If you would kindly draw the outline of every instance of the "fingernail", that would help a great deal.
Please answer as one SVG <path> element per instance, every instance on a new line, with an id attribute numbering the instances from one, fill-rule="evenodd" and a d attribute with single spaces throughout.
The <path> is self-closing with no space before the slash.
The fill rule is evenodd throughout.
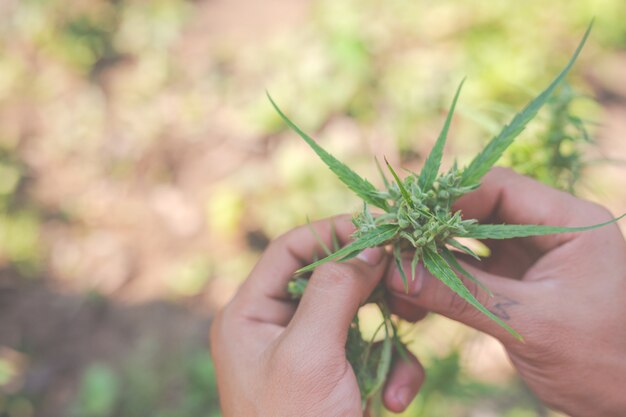
<path id="1" fill-rule="evenodd" d="M 357 255 L 357 259 L 361 260 L 372 266 L 376 265 L 382 260 L 383 256 L 383 250 L 380 248 L 368 248 L 363 251 Z"/>
<path id="2" fill-rule="evenodd" d="M 405 408 L 410 404 L 412 397 L 410 388 L 408 386 L 404 386 L 404 387 L 399 388 L 396 392 L 395 398 L 402 407 Z"/>

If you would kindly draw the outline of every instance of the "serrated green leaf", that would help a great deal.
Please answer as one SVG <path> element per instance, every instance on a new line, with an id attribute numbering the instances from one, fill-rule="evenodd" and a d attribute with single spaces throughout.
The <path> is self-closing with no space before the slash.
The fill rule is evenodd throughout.
<path id="1" fill-rule="evenodd" d="M 454 269 L 470 280 L 475 283 L 492 297 L 493 297 L 493 293 L 479 280 L 470 273 L 461 265 L 452 252 L 449 249 L 445 248 L 441 250 L 441 255 L 448 264 Z"/>
<path id="2" fill-rule="evenodd" d="M 371 183 L 357 174 L 346 165 L 338 160 L 319 145 L 309 136 L 305 133 L 283 113 L 271 97 L 267 92 L 267 96 L 274 108 L 286 124 L 298 134 L 314 151 L 328 167 L 346 186 L 352 190 L 362 199 L 372 205 L 388 211 L 388 204 L 386 200 L 377 195 L 377 191 Z"/>
<path id="3" fill-rule="evenodd" d="M 402 181 L 397 174 L 385 157 L 385 161 L 388 168 L 394 178 L 403 197 L 409 206 L 413 207 L 413 204 L 411 200 L 410 196 L 408 192 L 404 186 Z"/>
<path id="4" fill-rule="evenodd" d="M 448 132 L 460 93 L 465 80 L 464 78 L 459 85 L 456 92 L 441 132 L 422 169 L 419 177 L 418 184 L 421 190 L 425 192 L 431 188 L 437 176 L 442 160 L 444 147 L 446 142 Z"/>
<path id="5" fill-rule="evenodd" d="M 297 274 L 307 272 L 312 270 L 316 267 L 330 261 L 350 257 L 357 254 L 367 248 L 379 246 L 386 243 L 391 239 L 396 236 L 398 229 L 397 225 L 390 224 L 386 224 L 373 229 L 359 238 L 330 255 L 322 259 L 304 267 L 296 271 Z"/>
<path id="6" fill-rule="evenodd" d="M 518 340 L 523 341 L 523 337 L 502 320 L 482 305 L 474 296 L 446 262 L 442 256 L 428 248 L 424 248 L 423 257 L 423 261 L 425 266 L 429 272 L 447 286 L 459 296 L 488 317 L 493 320 L 506 330 Z"/>
<path id="7" fill-rule="evenodd" d="M 536 225 L 522 225 L 500 224 L 475 224 L 467 227 L 467 232 L 463 237 L 479 239 L 505 239 L 523 237 L 539 236 L 562 233 L 568 233 L 588 231 L 612 224 L 624 218 L 626 214 L 623 215 L 610 221 L 589 226 L 579 227 L 567 227 Z"/>
<path id="8" fill-rule="evenodd" d="M 467 186 L 477 184 L 480 180 L 498 160 L 506 149 L 510 146 L 516 137 L 524 130 L 526 126 L 536 115 L 550 97 L 554 91 L 567 75 L 574 64 L 587 40 L 593 25 L 593 21 L 588 28 L 571 59 L 562 71 L 542 93 L 528 103 L 524 109 L 514 117 L 510 124 L 506 125 L 500 133 L 490 141 L 490 143 L 479 153 L 464 171 L 462 177 L 462 185 Z"/>

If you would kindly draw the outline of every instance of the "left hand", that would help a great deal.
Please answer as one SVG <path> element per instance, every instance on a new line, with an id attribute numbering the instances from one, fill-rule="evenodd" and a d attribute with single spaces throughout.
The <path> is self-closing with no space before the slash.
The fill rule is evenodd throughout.
<path id="1" fill-rule="evenodd" d="M 345 355 L 345 345 L 349 326 L 358 309 L 365 301 L 384 275 L 389 260 L 384 251 L 378 248 L 366 250 L 357 258 L 341 263 L 329 262 L 315 269 L 300 304 L 292 300 L 286 290 L 287 284 L 297 269 L 311 262 L 315 251 L 321 252 L 315 237 L 306 226 L 291 231 L 274 241 L 268 248 L 246 281 L 232 300 L 214 319 L 211 331 L 211 348 L 215 363 L 223 417 L 259 416 L 278 417 L 363 416 L 360 394 L 355 375 Z M 383 391 L 383 402 L 388 409 L 397 412 L 403 411 L 417 393 L 424 376 L 423 370 L 415 358 L 408 361 L 400 359 L 394 361 Z M 331 246 L 331 232 L 333 221 L 338 238 L 345 243 L 354 229 L 348 217 L 340 217 L 332 221 L 321 221 L 312 225 L 327 245 Z"/>

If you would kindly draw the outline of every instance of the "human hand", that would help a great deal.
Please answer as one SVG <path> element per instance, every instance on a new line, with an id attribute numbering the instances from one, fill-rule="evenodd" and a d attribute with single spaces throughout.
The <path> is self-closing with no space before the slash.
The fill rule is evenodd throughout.
<path id="1" fill-rule="evenodd" d="M 617 225 L 613 224 L 592 231 L 499 241 L 485 241 L 492 255 L 479 263 L 466 260 L 465 267 L 496 295 L 492 298 L 473 283 L 460 276 L 480 302 L 524 336 L 524 343 L 516 340 L 505 330 L 469 305 L 421 267 L 406 293 L 396 266 L 390 267 L 386 278 L 392 311 L 407 319 L 419 318 L 428 310 L 438 313 L 494 336 L 502 342 L 513 364 L 529 387 L 547 405 L 575 416 L 614 417 L 626 415 L 626 304 L 626 243 Z M 611 214 L 604 208 L 553 189 L 506 169 L 494 169 L 485 178 L 479 189 L 459 199 L 454 209 L 461 210 L 465 218 L 476 218 L 482 223 L 538 224 L 561 226 L 583 226 L 612 220 Z"/>
<path id="2" fill-rule="evenodd" d="M 299 305 L 292 300 L 286 290 L 287 284 L 297 269 L 310 263 L 315 251 L 321 251 L 315 237 L 306 226 L 285 234 L 270 245 L 246 281 L 230 303 L 214 319 L 211 331 L 211 348 L 215 363 L 222 410 L 225 417 L 257 416 L 286 417 L 304 417 L 363 416 L 360 393 L 355 375 L 345 356 L 345 345 L 349 326 L 360 305 L 365 301 L 384 275 L 388 259 L 383 250 L 376 248 L 365 251 L 357 258 L 341 263 L 328 263 L 316 268 Z M 415 358 L 395 360 L 383 391 L 383 400 L 388 409 L 398 412 L 404 410 L 416 394 L 423 379 L 423 370 Z M 346 241 L 354 229 L 348 217 L 341 217 L 334 220 L 335 229 L 340 240 Z M 332 221 L 323 221 L 312 224 L 325 244 L 331 245 Z"/>

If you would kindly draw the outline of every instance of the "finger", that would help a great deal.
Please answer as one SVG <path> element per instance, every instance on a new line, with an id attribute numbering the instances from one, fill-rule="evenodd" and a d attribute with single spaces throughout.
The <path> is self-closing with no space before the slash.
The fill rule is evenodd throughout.
<path id="1" fill-rule="evenodd" d="M 570 194 L 551 188 L 532 179 L 518 174 L 509 169 L 501 168 L 493 168 L 484 178 L 480 187 L 475 191 L 467 194 L 459 199 L 452 208 L 462 211 L 465 218 L 473 218 L 485 223 L 534 224 L 572 227 L 589 225 L 599 219 L 606 219 L 606 211 L 596 204 L 576 198 Z M 544 253 L 570 240 L 583 235 L 567 233 L 533 237 L 522 239 L 533 247 Z"/>
<path id="2" fill-rule="evenodd" d="M 469 259 L 470 264 L 491 274 L 521 280 L 529 268 L 541 257 L 541 253 L 537 250 L 532 245 L 524 244 L 522 239 L 508 239 L 506 240 L 487 240 L 482 242 L 490 249 L 490 256 L 483 258 L 479 261 L 475 259 Z M 463 258 L 466 262 L 469 260 L 464 257 Z M 457 253 L 457 257 L 463 256 Z"/>
<path id="3" fill-rule="evenodd" d="M 387 300 L 390 311 L 398 316 L 402 317 L 403 320 L 413 323 L 415 323 L 425 318 L 428 314 L 428 310 L 422 308 L 402 298 L 394 296 L 392 294 L 387 296 Z"/>
<path id="4" fill-rule="evenodd" d="M 402 309 L 395 311 L 400 317 L 411 314 L 411 307 L 415 309 L 425 309 L 448 317 L 491 335 L 505 342 L 511 342 L 516 339 L 497 323 L 464 300 L 439 280 L 433 276 L 421 264 L 416 268 L 415 281 L 410 284 L 408 292 L 405 291 L 401 276 L 395 265 L 390 266 L 385 277 L 386 285 L 390 292 L 389 297 L 396 303 L 402 303 Z M 528 284 L 522 282 L 501 277 L 483 271 L 461 261 L 464 268 L 494 293 L 493 298 L 473 282 L 462 276 L 458 276 L 477 300 L 490 311 L 514 329 L 523 335 L 524 325 L 527 320 L 524 313 L 530 308 L 532 298 L 528 289 Z"/>
<path id="5" fill-rule="evenodd" d="M 364 250 L 356 259 L 340 263 L 331 262 L 318 266 L 313 273 L 293 319 L 287 329 L 307 344 L 324 347 L 331 346 L 340 346 L 343 350 L 347 337 L 348 329 L 358 309 L 367 299 L 382 278 L 386 269 L 388 258 L 382 248 L 372 248 Z"/>
<path id="6" fill-rule="evenodd" d="M 295 311 L 295 305 L 287 291 L 287 285 L 296 270 L 312 262 L 316 253 L 323 254 L 318 239 L 322 240 L 327 247 L 332 247 L 333 233 L 335 233 L 340 242 L 347 242 L 354 229 L 349 216 L 343 216 L 315 222 L 310 225 L 296 228 L 276 239 L 270 244 L 256 265 L 246 281 L 241 287 L 232 302 L 235 311 L 247 319 L 284 326 L 289 322 Z M 315 229 L 315 235 L 311 229 Z"/>
<path id="7" fill-rule="evenodd" d="M 414 355 L 407 351 L 406 359 L 398 354 L 394 354 L 394 360 L 384 387 L 382 396 L 385 407 L 392 412 L 397 413 L 404 411 L 408 407 L 419 391 L 425 378 L 425 372 L 423 367 Z"/>

